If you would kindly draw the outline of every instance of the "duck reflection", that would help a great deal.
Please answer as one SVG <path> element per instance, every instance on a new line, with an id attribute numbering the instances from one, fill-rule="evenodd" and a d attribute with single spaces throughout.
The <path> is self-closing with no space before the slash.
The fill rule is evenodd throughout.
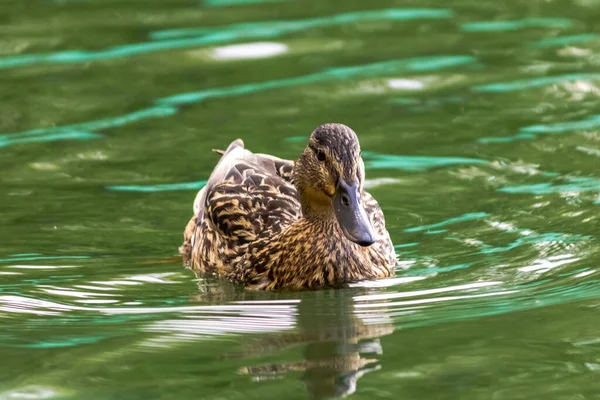
<path id="1" fill-rule="evenodd" d="M 378 357 L 382 354 L 382 348 L 379 338 L 392 333 L 394 329 L 391 319 L 382 314 L 382 308 L 378 308 L 377 315 L 360 315 L 355 309 L 353 296 L 364 294 L 365 290 L 345 289 L 347 290 L 325 291 L 296 294 L 301 299 L 297 306 L 297 324 L 293 331 L 267 335 L 259 339 L 244 349 L 241 354 L 230 354 L 229 357 L 247 357 L 253 355 L 264 355 L 269 352 L 280 351 L 292 346 L 303 345 L 302 360 L 270 364 L 249 365 L 242 368 L 240 372 L 251 376 L 256 380 L 266 379 L 293 372 L 300 372 L 311 399 L 320 399 L 341 397 L 355 392 L 358 379 L 367 373 L 380 369 Z"/>

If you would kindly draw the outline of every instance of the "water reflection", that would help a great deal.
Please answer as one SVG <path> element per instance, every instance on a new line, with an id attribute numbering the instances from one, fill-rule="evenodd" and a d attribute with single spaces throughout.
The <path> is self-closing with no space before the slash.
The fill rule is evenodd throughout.
<path id="1" fill-rule="evenodd" d="M 87 398 L 248 400 L 338 397 L 350 393 L 362 398 L 447 399 L 598 398 L 600 281 L 598 235 L 600 128 L 600 38 L 598 1 L 542 2 L 509 1 L 495 7 L 474 2 L 437 2 L 415 9 L 417 2 L 348 2 L 229 0 L 121 2 L 53 0 L 37 2 L 34 14 L 16 2 L 8 2 L 0 41 L 3 99 L 0 115 L 0 161 L 5 189 L 0 195 L 3 253 L 0 257 L 0 342 L 5 368 L 0 367 L 0 399 Z M 188 190 L 199 191 L 215 163 L 209 149 L 242 136 L 254 150 L 292 158 L 306 145 L 306 130 L 325 120 L 357 125 L 369 178 L 364 187 L 375 190 L 401 261 L 394 279 L 356 284 L 345 291 L 314 293 L 250 293 L 221 281 L 200 280 L 200 291 L 179 259 L 169 259 L 181 238 L 181 219 L 189 213 Z"/>
<path id="2" fill-rule="evenodd" d="M 310 399 L 319 399 L 341 397 L 355 392 L 359 378 L 368 373 L 380 369 L 379 356 L 384 352 L 379 338 L 392 333 L 395 329 L 390 319 L 381 314 L 382 308 L 378 310 L 380 318 L 372 319 L 368 318 L 369 314 L 358 314 L 355 309 L 354 296 L 368 291 L 362 290 L 327 291 L 314 296 L 303 298 L 297 307 L 297 324 L 294 333 L 271 334 L 257 340 L 241 352 L 243 356 L 284 350 L 295 345 L 303 345 L 302 359 L 268 364 L 249 364 L 239 371 L 251 376 L 258 381 L 296 372 L 300 373 Z"/>

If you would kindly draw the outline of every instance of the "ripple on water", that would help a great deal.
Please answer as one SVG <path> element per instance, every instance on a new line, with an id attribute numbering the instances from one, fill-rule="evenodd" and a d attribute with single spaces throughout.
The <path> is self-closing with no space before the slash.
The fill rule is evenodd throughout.
<path id="1" fill-rule="evenodd" d="M 598 34 L 590 31 L 594 1 L 565 8 L 569 18 L 550 17 L 561 5 L 519 8 L 510 2 L 497 9 L 401 8 L 339 12 L 321 2 L 318 17 L 293 2 L 248 6 L 265 0 L 207 0 L 173 16 L 174 4 L 155 16 L 153 8 L 133 11 L 139 19 L 128 21 L 115 1 L 109 13 L 120 18 L 109 36 L 80 50 L 68 35 L 86 33 L 82 21 L 47 40 L 29 34 L 41 28 L 15 18 L 7 30 L 9 55 L 0 57 L 13 97 L 1 113 L 3 126 L 16 132 L 0 136 L 0 145 L 9 163 L 22 164 L 29 174 L 15 176 L 8 220 L 7 243 L 22 253 L 39 232 L 51 254 L 21 253 L 0 257 L 0 345 L 11 368 L 0 399 L 132 396 L 165 397 L 219 396 L 223 398 L 276 397 L 294 387 L 283 376 L 301 377 L 309 391 L 340 395 L 355 392 L 358 378 L 373 371 L 358 396 L 427 398 L 442 393 L 448 398 L 473 395 L 484 398 L 593 397 L 596 392 L 584 393 L 598 371 L 598 340 L 593 321 L 600 294 L 595 219 L 600 188 L 593 161 L 598 154 L 597 57 Z M 198 143 L 200 152 L 213 138 L 211 128 L 218 124 L 225 138 L 248 129 L 235 115 L 241 108 L 252 126 L 252 140 L 273 151 L 273 135 L 294 134 L 324 115 L 356 120 L 365 136 L 364 161 L 372 176 L 364 187 L 377 190 L 400 260 L 392 279 L 355 283 L 348 289 L 305 293 L 250 293 L 211 278 L 195 279 L 179 262 L 139 260 L 130 254 L 150 248 L 171 255 L 180 236 L 176 215 L 189 205 L 175 191 L 196 191 L 205 185 L 208 172 L 193 148 L 181 152 L 177 143 Z M 37 229 L 49 221 L 64 219 L 64 226 L 79 227 L 81 217 L 90 218 L 85 237 L 77 237 L 77 231 Z M 68 249 L 94 248 L 97 241 L 106 241 L 102 257 L 67 253 Z M 132 27 L 156 29 L 137 43 L 126 43 Z M 90 176 L 100 176 L 108 192 L 87 187 Z M 111 157 L 94 157 L 94 168 L 74 154 L 107 154 Z M 79 5 L 55 4 L 63 15 L 80 11 Z M 397 38 L 419 32 L 419 40 L 397 46 Z M 47 85 L 61 86 L 59 93 L 48 101 Z M 17 54 L 23 50 L 47 46 L 47 53 Z M 56 153 L 51 141 L 74 140 Z M 307 137 L 290 136 L 285 144 L 306 143 Z M 67 188 L 48 178 L 52 175 L 69 179 Z M 140 169 L 135 181 L 119 168 Z M 27 83 L 39 79 L 41 97 Z M 177 132 L 172 145 L 161 129 Z M 252 14 L 254 21 L 222 25 L 223 21 L 241 21 Z M 587 309 L 581 324 L 571 316 Z M 75 193 L 61 199 L 54 195 L 63 190 Z M 152 223 L 148 232 L 131 226 Z M 67 207 L 81 201 L 89 210 Z M 198 26 L 197 8 L 206 20 Z M 48 127 L 23 131 L 30 124 Z M 322 92 L 330 96 L 315 105 Z M 497 319 L 470 320 L 504 314 Z M 36 103 L 23 111 L 19 104 Z M 47 26 L 62 26 L 57 18 Z M 108 92 L 118 105 L 106 101 Z"/>
<path id="2" fill-rule="evenodd" d="M 255 23 L 246 23 L 209 29 L 205 28 L 161 31 L 152 33 L 151 38 L 160 40 L 138 43 L 121 45 L 98 51 L 76 50 L 0 57 L 0 68 L 12 68 L 37 64 L 70 63 L 78 63 L 117 58 L 129 57 L 145 53 L 210 45 L 253 39 L 264 39 L 276 37 L 286 34 L 324 26 L 343 25 L 359 21 L 380 20 L 400 20 L 449 18 L 453 16 L 452 10 L 446 9 L 386 9 L 388 10 L 365 11 L 340 14 L 324 17 L 293 21 L 270 21 Z"/>

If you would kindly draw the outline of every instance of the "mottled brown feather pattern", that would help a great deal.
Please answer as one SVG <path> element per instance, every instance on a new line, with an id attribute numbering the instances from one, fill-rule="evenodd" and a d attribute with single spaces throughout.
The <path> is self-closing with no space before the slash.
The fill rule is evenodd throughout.
<path id="1" fill-rule="evenodd" d="M 397 261 L 380 207 L 371 195 L 363 191 L 363 204 L 379 240 L 369 247 L 362 247 L 344 237 L 335 219 L 326 217 L 306 218 L 297 188 L 294 184 L 294 162 L 263 154 L 254 154 L 244 149 L 242 140 L 237 140 L 231 144 L 222 156 L 205 187 L 197 195 L 194 206 L 194 215 L 184 231 L 184 242 L 180 249 L 186 264 L 197 271 L 216 274 L 241 283 L 252 289 L 314 289 L 326 287 L 341 287 L 351 282 L 388 277 Z M 328 137 L 313 134 L 310 141 L 316 140 L 315 145 L 328 147 L 337 161 L 351 157 L 360 158 L 360 149 L 353 145 L 351 138 L 336 147 L 326 142 Z M 358 166 L 355 171 L 344 171 L 342 175 L 359 176 L 362 172 Z"/>

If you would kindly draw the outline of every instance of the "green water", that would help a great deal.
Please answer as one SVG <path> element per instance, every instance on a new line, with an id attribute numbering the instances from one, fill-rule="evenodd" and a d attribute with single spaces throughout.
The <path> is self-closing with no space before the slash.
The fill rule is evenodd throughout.
<path id="1" fill-rule="evenodd" d="M 0 399 L 317 399 L 347 395 L 354 399 L 600 399 L 600 71 L 600 4 L 597 0 L 476 2 L 466 1 L 171 0 L 167 1 L 67 0 L 2 1 L 0 33 Z M 219 280 L 197 277 L 183 267 L 177 253 L 196 191 L 203 185 L 218 158 L 212 151 L 241 136 L 249 149 L 293 159 L 302 151 L 311 129 L 324 122 L 342 122 L 356 129 L 362 144 L 369 189 L 381 204 L 400 259 L 395 277 L 342 290 L 299 293 L 253 293 Z"/>

